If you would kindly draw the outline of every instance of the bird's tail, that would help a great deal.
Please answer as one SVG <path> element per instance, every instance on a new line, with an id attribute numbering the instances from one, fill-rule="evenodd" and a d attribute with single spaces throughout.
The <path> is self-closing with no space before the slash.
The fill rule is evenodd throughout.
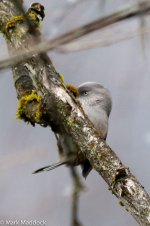
<path id="1" fill-rule="evenodd" d="M 58 167 L 67 163 L 66 161 L 61 161 L 57 162 L 48 166 L 43 167 L 33 172 L 33 174 L 39 173 L 42 172 L 50 171 Z"/>

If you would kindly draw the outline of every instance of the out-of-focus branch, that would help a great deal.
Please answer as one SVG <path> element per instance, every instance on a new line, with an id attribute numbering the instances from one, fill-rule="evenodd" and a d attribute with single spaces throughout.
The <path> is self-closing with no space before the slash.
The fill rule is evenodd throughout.
<path id="1" fill-rule="evenodd" d="M 68 43 L 74 40 L 82 37 L 92 32 L 105 27 L 113 24 L 117 22 L 125 20 L 145 13 L 149 13 L 150 11 L 150 2 L 145 0 L 140 1 L 142 2 L 132 5 L 133 6 L 130 5 L 119 11 L 113 14 L 97 20 L 88 24 L 75 29 L 65 34 L 51 40 L 45 41 L 36 45 L 32 45 L 34 46 L 29 48 L 31 49 L 23 52 L 16 54 L 18 55 L 15 54 L 9 58 L 0 61 L 0 69 L 7 67 L 12 66 L 20 62 L 29 58 L 34 54 L 41 53 L 49 50 L 49 51 L 54 49 L 61 45 Z M 1 16 L 2 17 L 3 13 Z"/>
<path id="2" fill-rule="evenodd" d="M 46 119 L 47 124 L 52 126 L 52 128 L 60 134 L 65 133 L 69 134 L 83 155 L 87 158 L 94 169 L 101 175 L 108 185 L 110 190 L 115 194 L 125 207 L 133 216 L 139 224 L 147 226 L 150 225 L 150 198 L 142 186 L 128 168 L 124 166 L 114 152 L 106 143 L 102 138 L 100 133 L 93 127 L 93 125 L 86 116 L 77 101 L 74 99 L 66 88 L 46 54 L 42 53 L 43 54 L 34 54 L 29 60 L 25 60 L 13 67 L 13 73 L 17 92 L 22 101 L 27 101 L 28 105 L 25 105 L 24 113 L 30 119 L 31 117 L 32 123 L 35 121 L 42 125 L 41 121 L 43 114 L 47 116 Z M 12 16 L 17 16 L 17 11 L 15 6 L 11 0 L 0 0 L 0 24 L 3 29 L 7 43 L 10 55 L 12 55 L 16 52 L 29 50 L 34 41 L 33 35 L 29 31 L 27 25 L 23 23 L 18 23 L 10 29 L 7 29 L 8 21 L 12 20 Z M 26 88 L 26 84 L 24 80 L 24 75 L 31 78 L 29 82 L 30 86 L 27 87 L 33 87 L 32 80 L 34 79 L 36 94 L 32 92 L 30 95 L 24 95 Z M 124 12 L 121 20 L 137 14 L 137 10 L 133 12 L 133 8 L 129 9 L 128 15 Z M 108 21 L 104 24 L 111 24 L 111 19 L 116 22 L 116 18 L 109 17 Z M 91 31 L 99 27 L 95 23 L 95 28 L 92 27 L 88 30 Z M 65 42 L 69 39 L 68 36 L 60 39 Z M 79 33 L 76 35 L 73 37 L 79 37 Z M 142 13 L 144 7 L 139 11 Z M 53 46 L 57 43 L 53 41 Z M 59 37 L 56 41 L 59 42 Z M 84 33 L 82 29 L 82 35 Z M 41 105 L 41 97 L 42 99 L 42 103 Z"/>
<path id="3" fill-rule="evenodd" d="M 83 191 L 84 187 L 81 181 L 80 182 L 80 178 L 75 168 L 71 166 L 70 169 L 73 182 L 73 186 L 72 201 L 72 212 L 71 225 L 74 226 L 82 226 L 82 225 L 78 218 L 78 214 L 79 196 L 81 191 Z"/>
<path id="4" fill-rule="evenodd" d="M 141 28 L 136 31 L 124 32 L 121 33 L 117 36 L 113 34 L 108 37 L 100 37 L 99 39 L 93 40 L 93 39 L 88 41 L 80 42 L 79 41 L 77 42 L 64 45 L 60 46 L 55 49 L 56 52 L 63 53 L 67 53 L 80 51 L 87 50 L 95 48 L 105 47 L 119 43 L 136 37 L 145 35 L 150 33 L 150 27 L 143 27 L 145 28 Z"/>

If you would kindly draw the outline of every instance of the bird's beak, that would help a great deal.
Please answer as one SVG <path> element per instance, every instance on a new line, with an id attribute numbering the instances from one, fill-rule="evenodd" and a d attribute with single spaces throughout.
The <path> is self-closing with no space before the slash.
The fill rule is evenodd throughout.
<path id="1" fill-rule="evenodd" d="M 66 85 L 67 89 L 75 96 L 73 97 L 77 97 L 79 95 L 79 91 L 78 88 L 74 87 L 73 85 L 67 84 Z"/>

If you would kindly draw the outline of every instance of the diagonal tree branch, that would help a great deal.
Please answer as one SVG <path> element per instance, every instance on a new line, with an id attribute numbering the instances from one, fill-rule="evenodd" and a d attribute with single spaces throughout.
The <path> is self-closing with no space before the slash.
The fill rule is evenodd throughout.
<path id="1" fill-rule="evenodd" d="M 65 133 L 69 134 L 81 152 L 87 158 L 94 169 L 101 175 L 108 185 L 110 189 L 122 203 L 125 207 L 132 215 L 140 225 L 150 225 L 150 198 L 149 196 L 142 186 L 128 168 L 124 166 L 113 150 L 110 148 L 102 138 L 100 133 L 94 128 L 92 124 L 84 113 L 82 109 L 66 88 L 52 64 L 51 62 L 45 53 L 38 54 L 34 54 L 28 61 L 27 59 L 12 68 L 14 77 L 15 84 L 18 96 L 21 100 L 26 100 L 27 102 L 24 113 L 32 124 L 36 122 L 43 125 L 43 115 L 46 116 L 45 123 L 52 126 L 53 130 L 60 134 Z M 34 37 L 30 32 L 26 23 L 16 23 L 15 26 L 8 30 L 8 22 L 12 20 L 12 16 L 18 15 L 17 9 L 11 0 L 0 0 L 0 23 L 3 28 L 3 30 L 11 57 L 16 52 L 29 50 L 34 41 Z M 26 83 L 24 79 L 24 74 L 28 79 L 30 78 L 28 89 L 29 95 L 26 92 Z M 37 90 L 34 97 L 32 89 Z M 33 79 L 35 84 L 33 87 Z M 40 99 L 38 92 L 41 96 Z M 110 21 L 113 18 L 109 18 Z M 51 44 L 54 45 L 55 42 Z"/>
<path id="2" fill-rule="evenodd" d="M 142 2 L 132 5 L 133 6 L 130 5 L 119 11 L 113 14 L 97 20 L 88 24 L 75 29 L 65 34 L 51 40 L 40 42 L 36 45 L 31 46 L 30 49 L 27 50 L 23 52 L 16 54 L 18 55 L 15 54 L 9 58 L 4 59 L 0 61 L 0 69 L 15 65 L 23 60 L 30 58 L 33 54 L 41 53 L 50 50 L 48 51 L 53 50 L 58 48 L 58 46 L 65 44 L 82 37 L 90 33 L 98 30 L 118 22 L 138 16 L 142 14 L 149 13 L 150 11 L 150 2 L 145 0 L 140 1 Z"/>

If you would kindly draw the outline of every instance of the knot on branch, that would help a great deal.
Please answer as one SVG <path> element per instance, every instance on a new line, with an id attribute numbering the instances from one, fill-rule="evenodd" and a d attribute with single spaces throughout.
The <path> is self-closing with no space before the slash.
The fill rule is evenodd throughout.
<path id="1" fill-rule="evenodd" d="M 26 14 L 27 18 L 31 21 L 36 28 L 38 28 L 40 25 L 40 23 L 44 18 L 45 17 L 44 6 L 43 6 L 39 3 L 33 3 L 29 9 L 28 10 Z"/>
<path id="2" fill-rule="evenodd" d="M 122 166 L 120 167 L 116 170 L 116 174 L 114 176 L 111 186 L 110 191 L 111 189 L 113 193 L 114 191 L 114 190 L 118 182 L 119 182 L 126 179 L 128 175 L 128 169 Z"/>
<path id="3" fill-rule="evenodd" d="M 38 3 L 33 3 L 26 13 L 23 15 L 12 16 L 12 18 L 6 22 L 6 24 L 2 27 L 1 28 L 1 32 L 6 35 L 7 35 L 16 28 L 18 24 L 28 23 L 30 25 L 30 22 L 32 27 L 33 25 L 33 28 L 39 28 L 42 20 L 44 19 L 45 15 L 44 10 L 44 6 Z M 30 27 L 30 26 L 28 26 L 28 30 Z"/>

